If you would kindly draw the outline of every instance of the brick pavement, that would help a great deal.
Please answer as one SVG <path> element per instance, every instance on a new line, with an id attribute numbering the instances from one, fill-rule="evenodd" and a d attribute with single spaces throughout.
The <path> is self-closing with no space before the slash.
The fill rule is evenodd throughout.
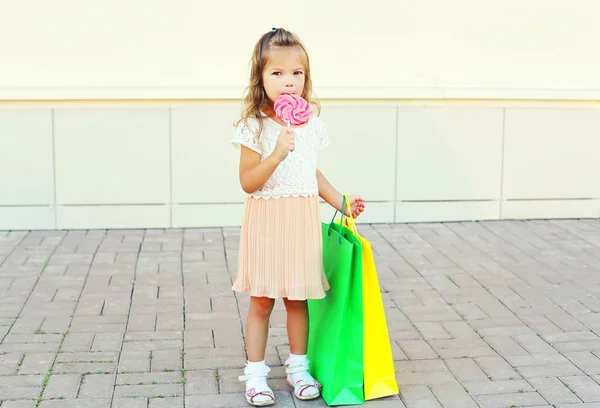
<path id="1" fill-rule="evenodd" d="M 239 230 L 227 229 L 0 232 L 0 408 L 151 408 L 246 407 L 242 383 L 236 381 L 245 360 L 243 331 L 248 305 L 248 296 L 236 296 L 230 289 L 236 265 Z M 367 407 L 571 407 L 600 408 L 600 220 L 562 220 L 380 225 L 361 225 L 360 230 L 373 244 L 382 288 L 401 395 L 366 403 Z M 322 399 L 305 404 L 295 400 L 285 384 L 282 364 L 288 352 L 283 305 L 279 301 L 274 310 L 266 360 L 273 367 L 271 383 L 278 399 L 278 407 L 324 407 Z"/>

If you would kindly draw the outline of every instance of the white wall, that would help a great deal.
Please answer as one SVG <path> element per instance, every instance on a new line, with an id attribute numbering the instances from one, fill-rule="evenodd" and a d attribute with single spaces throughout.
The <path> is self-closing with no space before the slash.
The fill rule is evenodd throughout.
<path id="1" fill-rule="evenodd" d="M 239 224 L 242 208 L 237 179 L 237 158 L 229 143 L 245 86 L 252 47 L 261 34 L 276 25 L 298 32 L 309 50 L 316 94 L 323 99 L 323 116 L 334 142 L 322 155 L 321 168 L 341 191 L 364 194 L 370 205 L 361 222 L 396 222 L 555 217 L 600 217 L 600 161 L 595 158 L 600 150 L 600 79 L 600 3 L 594 0 L 503 0 L 406 0 L 309 2 L 263 8 L 246 1 L 227 2 L 112 0 L 101 2 L 58 0 L 53 2 L 0 0 L 5 19 L 0 27 L 0 229 L 223 226 Z M 333 214 L 324 204 L 323 220 Z"/>
<path id="2" fill-rule="evenodd" d="M 369 203 L 361 222 L 400 222 L 530 218 L 600 217 L 600 161 L 596 158 L 600 148 L 600 109 L 581 107 L 472 106 L 458 103 L 441 106 L 414 106 L 392 102 L 354 104 L 325 102 L 322 115 L 331 135 L 332 145 L 320 156 L 320 168 L 338 189 L 348 194 L 361 193 Z M 0 151 L 0 229 L 182 227 L 240 225 L 243 199 L 238 187 L 238 152 L 229 144 L 239 107 L 236 103 L 204 103 L 100 105 L 7 108 L 0 110 L 0 133 L 3 141 Z M 323 203 L 322 219 L 329 220 L 334 211 Z"/>
<path id="3" fill-rule="evenodd" d="M 83 99 L 239 98 L 247 84 L 247 69 L 252 47 L 260 35 L 274 26 L 282 26 L 298 33 L 309 49 L 317 94 L 323 98 L 459 98 L 600 99 L 600 55 L 597 51 L 600 37 L 600 3 L 595 0 L 503 0 L 380 0 L 367 3 L 356 0 L 322 2 L 314 0 L 259 8 L 257 3 L 242 1 L 207 2 L 194 0 L 148 1 L 140 0 L 109 0 L 98 2 L 75 0 L 57 0 L 50 2 L 27 0 L 14 1 L 0 0 L 5 18 L 0 26 L 0 100 Z"/>

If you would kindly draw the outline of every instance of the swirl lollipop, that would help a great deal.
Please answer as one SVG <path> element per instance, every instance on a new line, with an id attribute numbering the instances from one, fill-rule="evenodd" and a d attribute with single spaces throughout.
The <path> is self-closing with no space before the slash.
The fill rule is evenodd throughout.
<path id="1" fill-rule="evenodd" d="M 293 125 L 300 125 L 309 120 L 311 114 L 310 107 L 307 101 L 300 96 L 295 94 L 282 94 L 277 99 L 274 104 L 275 113 L 280 120 L 287 122 L 289 129 L 290 123 Z"/>

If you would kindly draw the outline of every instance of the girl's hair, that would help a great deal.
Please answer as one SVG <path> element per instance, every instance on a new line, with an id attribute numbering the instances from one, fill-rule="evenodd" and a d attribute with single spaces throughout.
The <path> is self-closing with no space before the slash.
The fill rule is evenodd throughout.
<path id="1" fill-rule="evenodd" d="M 320 105 L 318 101 L 312 98 L 312 82 L 308 54 L 304 46 L 298 37 L 294 34 L 282 28 L 273 28 L 272 30 L 262 35 L 255 45 L 251 61 L 250 83 L 247 89 L 247 94 L 244 99 L 244 104 L 241 117 L 235 124 L 236 126 L 242 121 L 247 124 L 247 119 L 254 118 L 259 121 L 259 136 L 263 127 L 263 121 L 262 110 L 267 107 L 272 108 L 271 103 L 268 98 L 264 89 L 263 80 L 263 72 L 268 62 L 271 51 L 275 48 L 295 48 L 299 51 L 305 70 L 305 82 L 303 91 L 301 96 L 311 104 L 315 105 L 319 114 L 320 112 Z"/>

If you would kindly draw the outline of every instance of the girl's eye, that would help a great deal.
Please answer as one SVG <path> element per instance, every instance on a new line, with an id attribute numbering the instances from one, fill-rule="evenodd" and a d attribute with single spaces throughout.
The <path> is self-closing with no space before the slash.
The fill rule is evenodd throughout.
<path id="1" fill-rule="evenodd" d="M 303 75 L 303 72 L 301 71 L 298 71 L 294 72 L 294 75 Z"/>
<path id="2" fill-rule="evenodd" d="M 279 72 L 273 72 L 272 75 L 281 75 L 281 73 Z"/>

